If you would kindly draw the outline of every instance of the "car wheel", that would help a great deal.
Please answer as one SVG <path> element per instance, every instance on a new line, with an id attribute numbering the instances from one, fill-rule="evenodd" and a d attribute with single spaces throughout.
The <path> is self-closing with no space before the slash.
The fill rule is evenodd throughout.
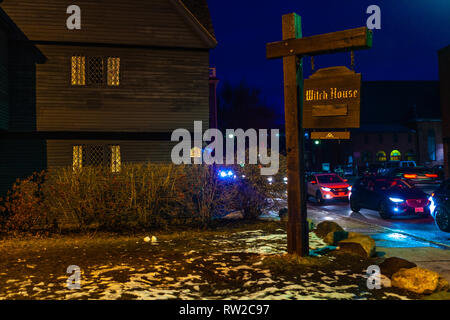
<path id="1" fill-rule="evenodd" d="M 389 219 L 393 216 L 391 215 L 393 214 L 389 213 L 387 204 L 384 202 L 383 201 L 380 205 L 379 214 L 382 219 Z"/>
<path id="2" fill-rule="evenodd" d="M 358 212 L 362 209 L 356 204 L 356 201 L 353 196 L 352 198 L 351 196 L 350 201 L 350 207 L 353 212 Z"/>
<path id="3" fill-rule="evenodd" d="M 317 191 L 316 194 L 316 201 L 318 205 L 323 205 L 324 203 L 324 198 L 323 200 L 322 195 L 320 191 Z"/>
<path id="4" fill-rule="evenodd" d="M 438 228 L 442 231 L 446 232 L 450 232 L 450 213 L 446 208 L 442 206 L 438 206 L 435 210 L 435 222 Z"/>

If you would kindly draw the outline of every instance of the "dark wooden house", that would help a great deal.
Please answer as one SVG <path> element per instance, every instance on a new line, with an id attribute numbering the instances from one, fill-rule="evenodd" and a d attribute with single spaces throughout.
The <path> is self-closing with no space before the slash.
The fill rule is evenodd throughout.
<path id="1" fill-rule="evenodd" d="M 136 162 L 169 162 L 173 144 L 170 140 L 171 132 L 178 128 L 193 129 L 193 121 L 203 121 L 204 128 L 209 127 L 210 110 L 209 51 L 217 45 L 206 0 L 82 0 L 72 1 L 50 0 L 5 0 L 1 3 L 0 50 L 0 183 L 4 188 L 17 178 L 41 169 L 64 166 L 109 165 L 113 171 L 120 170 L 121 163 Z M 66 25 L 68 5 L 78 5 L 81 10 L 81 29 L 69 30 Z"/>

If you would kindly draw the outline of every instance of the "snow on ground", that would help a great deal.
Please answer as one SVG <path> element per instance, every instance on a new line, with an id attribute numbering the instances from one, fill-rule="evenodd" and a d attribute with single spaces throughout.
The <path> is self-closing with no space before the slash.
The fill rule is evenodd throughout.
<path id="1" fill-rule="evenodd" d="M 364 281 L 364 275 L 342 268 L 329 273 L 320 271 L 303 273 L 299 275 L 289 274 L 277 275 L 263 262 L 266 258 L 286 254 L 286 233 L 282 228 L 272 232 L 255 230 L 216 235 L 209 239 L 199 239 L 195 247 L 185 244 L 185 250 L 178 250 L 172 241 L 160 241 L 158 246 L 142 243 L 137 245 L 135 252 L 125 249 L 121 254 L 120 263 L 93 263 L 82 268 L 81 289 L 77 290 L 66 289 L 67 274 L 62 273 L 45 277 L 32 275 L 40 269 L 39 260 L 31 262 L 23 260 L 16 263 L 31 265 L 24 279 L 11 279 L 7 272 L 0 274 L 0 299 L 187 299 L 262 299 L 266 300 L 279 299 L 311 300 L 330 299 L 369 299 L 372 293 L 361 288 Z M 320 249 L 327 245 L 313 233 L 310 233 L 310 249 Z M 406 299 L 406 297 L 393 293 L 385 293 L 383 299 Z M 127 258 L 138 260 L 128 263 Z M 151 250 L 152 254 L 146 254 L 144 250 Z"/>

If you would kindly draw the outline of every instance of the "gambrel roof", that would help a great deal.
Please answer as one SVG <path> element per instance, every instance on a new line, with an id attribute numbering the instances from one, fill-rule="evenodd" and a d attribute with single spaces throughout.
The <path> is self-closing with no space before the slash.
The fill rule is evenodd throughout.
<path id="1" fill-rule="evenodd" d="M 123 45 L 192 48 L 212 49 L 217 45 L 209 11 L 207 0 L 94 0 L 78 0 L 74 2 L 58 0 L 3 0 L 0 6 L 28 39 L 36 42 L 87 43 Z M 66 20 L 71 15 L 66 13 L 69 4 L 77 4 L 81 9 L 81 30 L 68 30 L 66 26 Z"/>

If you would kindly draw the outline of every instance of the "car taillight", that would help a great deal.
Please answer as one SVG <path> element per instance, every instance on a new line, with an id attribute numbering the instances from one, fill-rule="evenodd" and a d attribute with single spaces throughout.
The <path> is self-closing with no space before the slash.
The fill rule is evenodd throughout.
<path id="1" fill-rule="evenodd" d="M 438 175 L 436 174 L 425 174 L 426 177 L 433 178 L 438 178 Z"/>
<path id="2" fill-rule="evenodd" d="M 417 174 L 404 174 L 404 178 L 409 179 L 415 179 L 417 178 Z"/>

